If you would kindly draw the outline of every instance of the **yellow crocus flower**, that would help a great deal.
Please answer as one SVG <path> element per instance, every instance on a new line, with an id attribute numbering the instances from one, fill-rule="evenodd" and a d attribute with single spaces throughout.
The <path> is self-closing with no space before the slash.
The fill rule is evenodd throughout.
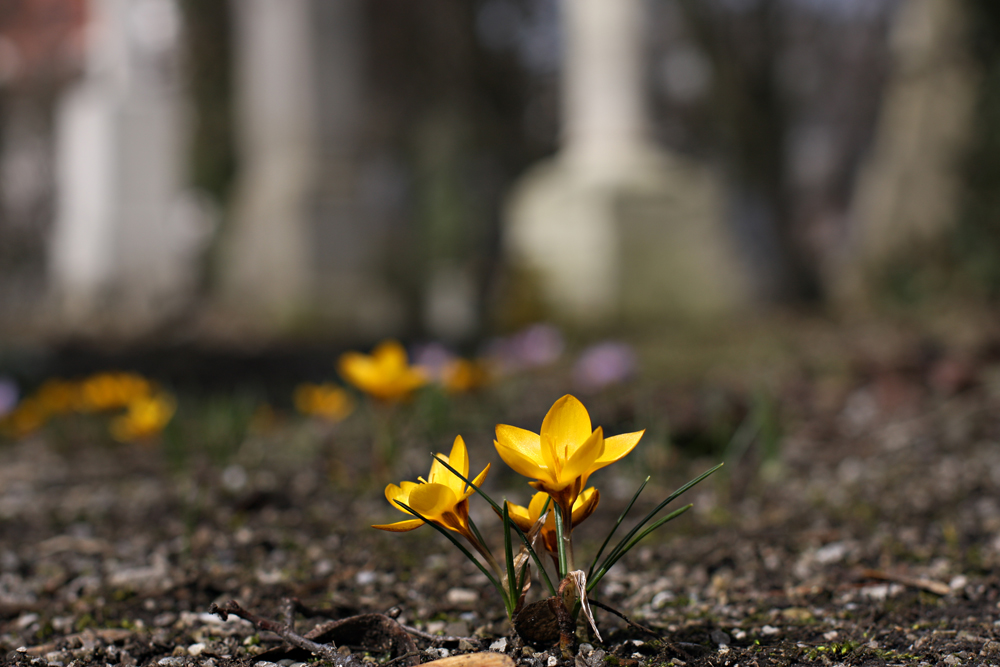
<path id="1" fill-rule="evenodd" d="M 510 467 L 523 476 L 533 479 L 531 486 L 550 495 L 562 510 L 565 517 L 569 520 L 568 508 L 573 508 L 591 473 L 619 460 L 631 452 L 645 431 L 624 434 L 604 439 L 602 427 L 592 430 L 589 414 L 581 402 L 571 395 L 566 395 L 556 401 L 545 416 L 539 434 L 509 425 L 497 425 L 495 445 L 500 456 Z"/>
<path id="2" fill-rule="evenodd" d="M 129 442 L 149 438 L 160 433 L 173 416 L 176 408 L 176 402 L 170 395 L 163 393 L 155 395 L 139 397 L 128 403 L 126 413 L 113 419 L 110 425 L 110 430 L 114 438 L 122 442 Z"/>
<path id="3" fill-rule="evenodd" d="M 354 403 L 350 395 L 342 388 L 332 384 L 326 383 L 320 385 L 305 383 L 296 387 L 293 397 L 295 407 L 301 414 L 317 416 L 332 422 L 338 422 L 350 415 L 354 408 Z"/>
<path id="4" fill-rule="evenodd" d="M 546 503 L 551 498 L 547 493 L 539 492 L 533 495 L 528 507 L 507 503 L 510 520 L 526 533 L 531 529 L 541 516 Z M 572 527 L 576 526 L 590 516 L 598 505 L 600 496 L 599 491 L 593 487 L 589 487 L 581 492 L 572 505 Z M 555 524 L 554 512 L 550 512 L 541 530 L 542 539 L 546 549 L 551 554 L 557 554 L 557 535 Z"/>
<path id="5" fill-rule="evenodd" d="M 369 356 L 358 352 L 348 352 L 340 356 L 338 366 L 341 376 L 356 387 L 378 399 L 386 401 L 398 401 L 409 397 L 412 392 L 428 382 L 428 377 L 422 369 L 409 364 L 405 349 L 398 341 L 388 340 L 379 344 Z"/>
<path id="6" fill-rule="evenodd" d="M 460 534 L 478 547 L 478 543 L 469 526 L 468 499 L 475 490 L 436 459 L 432 464 L 427 480 L 418 477 L 419 483 L 404 481 L 399 485 L 389 484 L 385 490 L 385 495 L 390 504 L 406 513 L 402 505 L 406 505 L 429 521 Z M 461 436 L 456 436 L 450 455 L 437 454 L 464 477 L 468 478 L 469 464 L 466 446 Z M 396 523 L 372 526 L 378 529 L 394 532 L 406 532 L 417 528 L 426 523 L 418 517 Z M 477 487 L 481 485 L 491 467 L 487 465 L 472 482 Z"/>
<path id="7" fill-rule="evenodd" d="M 112 410 L 128 406 L 132 402 L 141 398 L 148 398 L 152 392 L 152 385 L 148 380 L 138 374 L 125 372 L 98 373 L 84 380 L 81 385 L 82 403 L 83 409 L 90 411 L 99 411 Z"/>

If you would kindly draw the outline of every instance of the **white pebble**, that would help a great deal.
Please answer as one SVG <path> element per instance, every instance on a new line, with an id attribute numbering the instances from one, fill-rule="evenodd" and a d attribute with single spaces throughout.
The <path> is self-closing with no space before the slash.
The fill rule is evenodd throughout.
<path id="1" fill-rule="evenodd" d="M 492 643 L 489 648 L 493 651 L 505 652 L 507 648 L 507 637 L 501 637 Z"/>

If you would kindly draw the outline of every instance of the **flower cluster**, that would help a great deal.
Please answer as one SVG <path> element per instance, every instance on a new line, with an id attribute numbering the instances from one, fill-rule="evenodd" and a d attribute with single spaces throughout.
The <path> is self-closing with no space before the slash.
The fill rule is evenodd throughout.
<path id="1" fill-rule="evenodd" d="M 41 428 L 53 418 L 75 413 L 84 414 L 124 411 L 112 419 L 109 426 L 112 436 L 123 442 L 147 440 L 159 434 L 172 418 L 177 405 L 172 395 L 143 376 L 129 372 L 101 372 L 76 381 L 52 378 L 41 384 L 34 393 L 25 397 L 0 423 L 3 431 L 15 437 L 25 436 Z"/>
<path id="2" fill-rule="evenodd" d="M 576 398 L 568 394 L 556 401 L 544 418 L 539 433 L 504 424 L 496 426 L 495 448 L 504 462 L 527 479 L 536 492 L 526 507 L 505 502 L 500 506 L 482 491 L 489 464 L 473 480 L 468 477 L 470 468 L 466 446 L 461 436 L 456 438 L 450 455 L 436 454 L 428 477 L 386 486 L 385 495 L 390 504 L 413 518 L 372 527 L 393 532 L 409 531 L 429 523 L 475 563 L 498 590 L 516 630 L 530 581 L 530 563 L 534 563 L 562 614 L 561 645 L 572 641 L 566 619 L 574 621 L 582 610 L 593 625 L 586 596 L 612 565 L 649 533 L 690 508 L 690 504 L 659 519 L 643 529 L 669 502 L 716 470 L 717 466 L 672 494 L 638 524 L 600 561 L 602 553 L 644 487 L 643 483 L 586 572 L 575 568 L 572 540 L 573 529 L 588 518 L 597 507 L 601 497 L 597 488 L 587 485 L 591 474 L 627 456 L 641 440 L 644 430 L 605 438 L 601 427 L 593 428 L 586 407 Z M 477 491 L 503 519 L 504 557 L 502 568 L 469 514 L 469 498 Z M 559 579 L 558 592 L 537 553 L 543 550 L 552 557 Z M 523 544 L 515 557 L 510 533 L 515 532 Z M 455 536 L 461 537 L 482 557 L 482 563 Z"/>

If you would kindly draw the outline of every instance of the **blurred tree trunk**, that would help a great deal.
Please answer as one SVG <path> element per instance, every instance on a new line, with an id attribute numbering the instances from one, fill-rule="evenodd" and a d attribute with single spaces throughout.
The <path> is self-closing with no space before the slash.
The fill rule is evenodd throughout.
<path id="1" fill-rule="evenodd" d="M 797 303 L 818 301 L 825 297 L 818 265 L 796 227 L 789 205 L 789 169 L 787 157 L 788 106 L 778 81 L 778 68 L 783 42 L 784 13 L 779 0 L 762 0 L 731 9 L 718 3 L 689 0 L 683 4 L 689 20 L 702 46 L 711 57 L 715 70 L 715 83 L 711 108 L 717 128 L 716 137 L 731 180 L 735 225 L 760 275 L 760 289 L 764 297 L 779 302 Z"/>

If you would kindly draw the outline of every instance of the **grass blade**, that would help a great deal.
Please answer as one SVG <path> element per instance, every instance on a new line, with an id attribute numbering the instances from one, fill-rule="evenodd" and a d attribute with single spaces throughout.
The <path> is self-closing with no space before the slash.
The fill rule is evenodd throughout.
<path id="1" fill-rule="evenodd" d="M 556 589 L 553 585 L 539 557 L 531 545 L 530 541 L 524 533 L 516 523 L 511 524 L 527 548 L 547 587 L 552 595 L 556 596 Z M 495 502 L 470 480 L 465 476 L 461 474 L 448 463 L 440 458 L 436 454 L 432 454 L 433 458 L 439 462 L 447 469 L 464 481 L 489 503 L 498 514 L 502 516 L 502 510 L 499 505 Z"/>
<path id="2" fill-rule="evenodd" d="M 592 589 L 614 565 L 621 558 L 640 541 L 665 523 L 674 519 L 688 511 L 694 505 L 688 504 L 659 519 L 631 541 L 612 558 L 610 557 L 602 566 L 593 579 L 588 582 L 587 587 L 588 591 Z"/>
<path id="3" fill-rule="evenodd" d="M 650 480 L 650 476 L 647 476 L 636 492 L 627 506 L 618 518 L 614 526 L 605 539 L 594 558 L 587 573 L 588 581 L 592 576 L 595 568 L 604 550 L 619 527 L 631 509 L 641 493 Z"/>
<path id="4" fill-rule="evenodd" d="M 722 467 L 725 463 L 720 463 L 682 486 L 674 492 L 658 505 L 630 530 L 628 534 L 621 540 L 607 557 L 600 567 L 600 570 L 606 572 L 610 567 L 609 563 L 613 563 L 619 558 L 622 551 L 637 533 L 665 507 L 679 496 L 694 486 L 699 483 Z"/>

